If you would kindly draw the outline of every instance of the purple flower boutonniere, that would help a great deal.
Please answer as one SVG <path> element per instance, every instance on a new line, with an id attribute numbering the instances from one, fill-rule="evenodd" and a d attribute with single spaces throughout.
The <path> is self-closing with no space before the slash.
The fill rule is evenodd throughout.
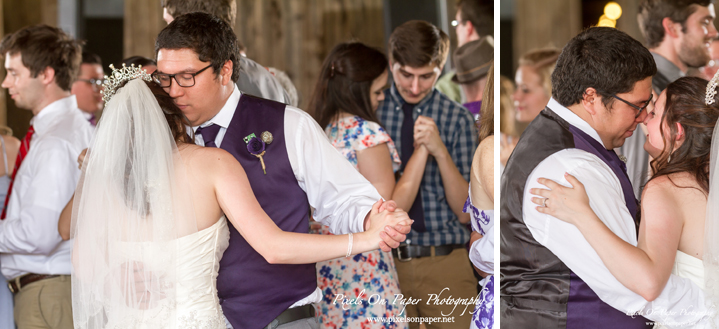
<path id="1" fill-rule="evenodd" d="M 263 172 L 266 176 L 266 168 L 263 157 L 266 151 L 266 145 L 271 143 L 271 135 L 269 132 L 263 132 L 263 139 L 257 138 L 255 134 L 253 133 L 245 137 L 244 140 L 247 145 L 247 149 L 249 153 L 255 156 L 260 160 Z M 268 133 L 270 138 L 265 138 Z"/>

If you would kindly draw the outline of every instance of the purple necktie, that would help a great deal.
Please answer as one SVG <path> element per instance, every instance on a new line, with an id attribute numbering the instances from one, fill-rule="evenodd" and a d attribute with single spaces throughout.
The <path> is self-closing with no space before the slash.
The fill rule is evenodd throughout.
<path id="1" fill-rule="evenodd" d="M 404 113 L 404 117 L 401 130 L 401 156 L 402 166 L 401 171 L 403 172 L 406 165 L 414 151 L 414 141 L 413 134 L 414 122 L 412 112 L 414 108 L 414 104 L 409 104 L 405 103 L 402 107 Z M 426 232 L 424 213 L 423 210 L 421 189 L 423 184 L 421 182 L 414 202 L 408 212 L 409 217 L 413 220 L 412 229 L 418 232 Z"/>
<path id="2" fill-rule="evenodd" d="M 92 115 L 89 119 L 88 121 L 93 125 L 91 126 L 96 126 L 96 117 L 93 113 Z"/>
<path id="3" fill-rule="evenodd" d="M 195 133 L 202 135 L 204 142 L 206 147 L 217 147 L 215 140 L 218 134 L 221 127 L 215 124 L 210 125 L 205 127 L 199 127 Z"/>

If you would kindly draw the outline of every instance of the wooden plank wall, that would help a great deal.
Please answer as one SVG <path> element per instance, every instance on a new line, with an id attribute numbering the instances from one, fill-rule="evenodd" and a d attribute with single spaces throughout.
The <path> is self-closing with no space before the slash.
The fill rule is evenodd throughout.
<path id="1" fill-rule="evenodd" d="M 163 10 L 159 0 L 125 0 L 124 3 L 123 58 L 137 55 L 155 59 L 154 49 L 155 41 L 158 34 L 167 24 L 162 18 Z"/>
<path id="2" fill-rule="evenodd" d="M 247 56 L 265 66 L 271 66 L 287 72 L 297 88 L 300 96 L 300 107 L 306 109 L 324 59 L 334 46 L 338 43 L 355 39 L 385 51 L 382 0 L 237 0 L 238 13 L 235 29 L 238 38 L 247 46 Z"/>
<path id="3" fill-rule="evenodd" d="M 533 49 L 551 46 L 561 48 L 573 37 L 580 32 L 582 27 L 581 0 L 515 0 L 515 11 L 513 43 L 514 49 L 513 67 L 516 69 L 518 58 L 525 53 Z"/>
<path id="4" fill-rule="evenodd" d="M 384 50 L 384 33 L 382 0 L 237 0 L 238 11 L 235 29 L 237 36 L 247 48 L 248 57 L 267 67 L 273 67 L 285 71 L 294 82 L 300 95 L 300 107 L 306 109 L 324 58 L 337 43 L 353 39 L 357 39 L 367 44 Z M 142 0 L 125 0 L 125 34 L 124 38 L 125 56 L 140 55 L 154 58 L 154 47 L 155 37 L 165 25 L 159 0 L 152 1 Z"/>

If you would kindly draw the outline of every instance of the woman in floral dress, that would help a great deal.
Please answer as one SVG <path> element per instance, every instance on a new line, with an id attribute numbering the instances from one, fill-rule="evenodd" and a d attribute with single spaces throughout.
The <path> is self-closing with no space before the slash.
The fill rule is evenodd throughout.
<path id="1" fill-rule="evenodd" d="M 421 180 L 415 177 L 422 176 L 428 153 L 424 146 L 418 148 L 407 164 L 404 174 L 405 178 L 395 182 L 394 172 L 400 168 L 400 159 L 393 142 L 387 133 L 378 123 L 375 113 L 379 103 L 384 99 L 383 90 L 387 84 L 388 62 L 382 53 L 361 43 L 352 42 L 336 45 L 325 61 L 309 107 L 320 125 L 324 127 L 330 141 L 375 187 L 385 200 L 394 200 L 393 195 L 396 191 L 407 188 Z M 401 317 L 402 305 L 394 302 L 395 294 L 401 294 L 392 254 L 379 250 L 357 255 L 349 259 L 343 258 L 317 263 L 318 285 L 323 293 L 323 301 L 318 304 L 318 320 L 323 328 L 406 328 L 406 323 L 374 323 L 367 319 L 374 317 Z M 411 200 L 396 200 L 398 208 L 409 209 Z M 316 225 L 312 231 L 321 234 L 330 234 L 327 227 Z M 343 295 L 346 300 L 354 299 L 354 304 L 342 304 L 343 299 L 338 295 Z"/>

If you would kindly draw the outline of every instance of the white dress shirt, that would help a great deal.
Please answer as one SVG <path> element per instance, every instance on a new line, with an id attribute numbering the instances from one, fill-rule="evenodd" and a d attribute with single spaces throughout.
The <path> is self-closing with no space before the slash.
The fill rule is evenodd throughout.
<path id="1" fill-rule="evenodd" d="M 565 172 L 574 176 L 584 184 L 590 201 L 590 206 L 607 227 L 619 237 L 632 245 L 637 246 L 637 235 L 633 218 L 627 208 L 620 182 L 609 166 L 593 154 L 579 149 L 564 149 L 550 156 L 541 162 L 532 172 L 528 178 L 524 191 L 523 216 L 526 225 L 536 240 L 551 251 L 576 274 L 589 285 L 602 301 L 623 312 L 636 313 L 672 327 L 678 324 L 688 325 L 700 321 L 689 327 L 696 328 L 703 328 L 702 324 L 706 322 L 708 308 L 705 304 L 704 291 L 688 279 L 671 275 L 666 286 L 658 298 L 650 303 L 621 284 L 610 272 L 577 227 L 549 215 L 539 213 L 531 199 L 530 188 L 543 188 L 536 180 L 541 177 L 548 178 L 566 186 L 570 186 L 564 177 Z M 548 107 L 565 120 L 602 144 L 600 137 L 590 125 L 568 109 L 551 98 Z"/>
<path id="2" fill-rule="evenodd" d="M 307 195 L 309 203 L 313 210 L 313 218 L 327 226 L 333 234 L 355 233 L 364 231 L 364 218 L 370 211 L 373 204 L 382 198 L 374 187 L 329 142 L 324 132 L 313 118 L 300 109 L 287 105 L 285 110 L 284 123 L 285 140 L 290 164 L 300 187 Z M 216 124 L 221 127 L 215 139 L 216 146 L 220 147 L 242 93 L 236 87 L 226 103 L 217 115 L 200 127 Z M 295 303 L 291 307 L 304 305 L 321 301 L 322 292 L 317 288 L 311 295 Z M 205 146 L 201 135 L 195 134 L 195 143 Z"/>
<path id="3" fill-rule="evenodd" d="M 16 176 L 8 205 L 6 219 L 0 222 L 0 263 L 2 267 L 2 273 L 8 280 L 27 273 L 46 274 L 60 274 L 69 275 L 71 271 L 71 251 L 72 241 L 62 241 L 58 231 L 58 222 L 60 214 L 74 193 L 81 172 L 77 166 L 77 158 L 81 151 L 89 146 L 94 130 L 77 107 L 76 97 L 73 95 L 54 102 L 42 109 L 31 121 L 35 131 L 31 141 L 29 152 L 24 159 Z"/>

